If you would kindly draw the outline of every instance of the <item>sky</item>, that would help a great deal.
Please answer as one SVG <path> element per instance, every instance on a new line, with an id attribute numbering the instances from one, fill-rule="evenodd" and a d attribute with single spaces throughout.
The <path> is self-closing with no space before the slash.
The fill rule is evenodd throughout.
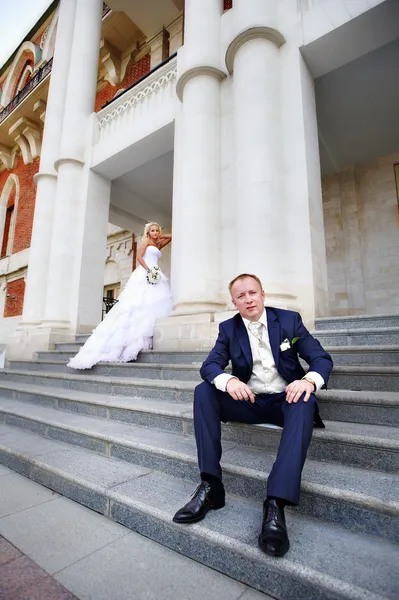
<path id="1" fill-rule="evenodd" d="M 51 0 L 0 0 L 0 67 L 6 62 L 25 36 L 39 19 L 51 3 Z"/>

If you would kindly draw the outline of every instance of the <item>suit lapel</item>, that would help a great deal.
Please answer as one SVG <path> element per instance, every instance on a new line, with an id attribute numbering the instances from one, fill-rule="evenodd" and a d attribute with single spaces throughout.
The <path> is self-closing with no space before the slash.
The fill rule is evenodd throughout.
<path id="1" fill-rule="evenodd" d="M 270 308 L 266 308 L 267 321 L 270 344 L 276 367 L 278 369 L 278 365 L 280 356 L 280 325 L 278 321 L 274 312 Z"/>
<path id="2" fill-rule="evenodd" d="M 242 319 L 240 315 L 236 315 L 237 323 L 237 336 L 243 352 L 251 371 L 253 367 L 253 362 L 249 339 L 248 335 L 247 330 Z"/>

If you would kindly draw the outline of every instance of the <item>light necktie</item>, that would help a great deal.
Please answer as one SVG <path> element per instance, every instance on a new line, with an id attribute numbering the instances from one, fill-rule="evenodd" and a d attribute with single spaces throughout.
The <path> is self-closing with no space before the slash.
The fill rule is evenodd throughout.
<path id="1" fill-rule="evenodd" d="M 269 356 L 269 352 L 270 350 L 266 341 L 264 340 L 263 335 L 265 327 L 264 323 L 258 322 L 250 322 L 248 326 L 250 331 L 254 336 L 257 340 L 258 344 L 257 349 L 260 357 L 263 363 L 268 360 Z M 264 369 L 267 371 L 265 364 L 263 364 Z"/>
<path id="2" fill-rule="evenodd" d="M 250 332 L 255 336 L 261 346 L 265 347 L 265 344 L 263 340 L 262 334 L 264 325 L 260 322 L 250 322 L 248 327 L 249 327 Z"/>

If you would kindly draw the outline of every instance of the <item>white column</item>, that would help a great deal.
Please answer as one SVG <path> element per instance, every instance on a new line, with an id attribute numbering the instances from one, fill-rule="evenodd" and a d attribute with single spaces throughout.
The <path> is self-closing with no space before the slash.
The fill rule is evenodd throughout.
<path id="1" fill-rule="evenodd" d="M 104 277 L 104 268 L 106 256 L 109 209 L 110 202 L 111 181 L 85 167 L 83 175 L 82 190 L 82 201 L 77 224 L 79 244 L 76 250 L 77 257 L 75 274 L 70 286 L 74 291 L 72 298 L 70 318 L 73 331 L 78 331 L 83 333 L 90 332 L 101 320 Z"/>
<path id="2" fill-rule="evenodd" d="M 179 77 L 177 89 L 183 107 L 176 119 L 173 214 L 172 285 L 176 315 L 214 312 L 224 304 L 220 296 L 220 153 L 221 149 L 220 128 L 220 83 L 225 75 L 220 68 L 220 20 L 223 4 L 214 0 L 185 0 L 185 44 L 179 53 L 178 64 Z"/>
<path id="3" fill-rule="evenodd" d="M 280 47 L 285 40 L 277 29 L 276 3 L 265 2 L 257 0 L 235 0 L 233 8 L 237 34 L 226 53 L 226 63 L 233 77 L 234 133 L 237 198 L 236 232 L 237 248 L 237 273 L 244 272 L 256 273 L 261 279 L 267 294 L 275 305 L 287 305 L 286 265 L 289 264 L 290 249 L 284 226 L 286 208 L 281 183 L 283 172 L 281 138 L 280 87 Z"/>
<path id="4" fill-rule="evenodd" d="M 288 207 L 284 224 L 290 239 L 289 245 L 293 250 L 291 265 L 292 271 L 287 279 L 292 288 L 292 293 L 297 296 L 297 305 L 309 327 L 313 326 L 315 316 L 328 316 L 327 274 L 323 211 L 315 95 L 313 77 L 305 63 L 295 40 L 291 41 L 288 37 L 282 56 L 282 113 L 284 117 L 282 123 L 282 135 L 285 166 L 283 184 Z"/>
<path id="5" fill-rule="evenodd" d="M 90 140 L 90 114 L 94 111 L 100 42 L 102 8 L 103 4 L 101 0 L 77 0 L 76 22 L 71 51 L 71 59 L 67 91 L 60 156 L 56 162 L 58 177 L 55 212 L 52 240 L 45 314 L 43 325 L 47 327 L 72 329 L 71 312 L 77 290 L 73 283 L 77 281 L 76 274 L 80 267 L 77 263 L 81 244 L 78 219 L 82 212 L 82 204 L 88 200 L 83 188 L 83 170 L 85 158 L 85 151 Z"/>
<path id="6" fill-rule="evenodd" d="M 54 169 L 54 162 L 58 158 L 60 149 L 62 129 L 62 122 L 65 106 L 66 92 L 76 11 L 76 0 L 61 0 L 57 28 L 57 34 L 47 104 L 40 164 L 40 169 L 34 179 L 37 184 L 37 188 L 34 219 L 29 259 L 29 267 L 27 276 L 22 325 L 37 325 L 42 320 L 44 312 L 51 241 L 49 233 L 52 229 L 54 214 L 54 200 L 56 195 L 57 175 Z"/>

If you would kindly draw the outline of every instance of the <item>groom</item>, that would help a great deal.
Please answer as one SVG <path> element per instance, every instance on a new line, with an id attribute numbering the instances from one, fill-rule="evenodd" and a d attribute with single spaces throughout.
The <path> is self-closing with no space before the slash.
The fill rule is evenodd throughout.
<path id="1" fill-rule="evenodd" d="M 301 474 L 312 435 L 313 426 L 325 427 L 319 415 L 315 392 L 326 385 L 333 366 L 332 359 L 306 329 L 299 314 L 288 310 L 264 307 L 265 294 L 258 276 L 242 273 L 229 284 L 233 304 L 240 313 L 221 323 L 216 344 L 203 364 L 200 372 L 204 382 L 196 387 L 194 398 L 194 422 L 201 482 L 191 500 L 176 513 L 173 519 L 175 523 L 193 523 L 202 520 L 209 510 L 222 508 L 225 504 L 225 495 L 220 464 L 221 454 L 221 422 L 239 422 L 255 424 L 270 423 L 284 427 L 276 459 L 268 479 L 268 491 L 264 506 L 262 526 L 258 541 L 261 549 L 271 556 L 282 556 L 288 551 L 289 543 L 285 521 L 284 506 L 299 504 Z M 305 373 L 298 359 L 298 355 L 309 364 L 309 372 Z M 223 372 L 230 360 L 232 365 L 232 374 Z"/>

